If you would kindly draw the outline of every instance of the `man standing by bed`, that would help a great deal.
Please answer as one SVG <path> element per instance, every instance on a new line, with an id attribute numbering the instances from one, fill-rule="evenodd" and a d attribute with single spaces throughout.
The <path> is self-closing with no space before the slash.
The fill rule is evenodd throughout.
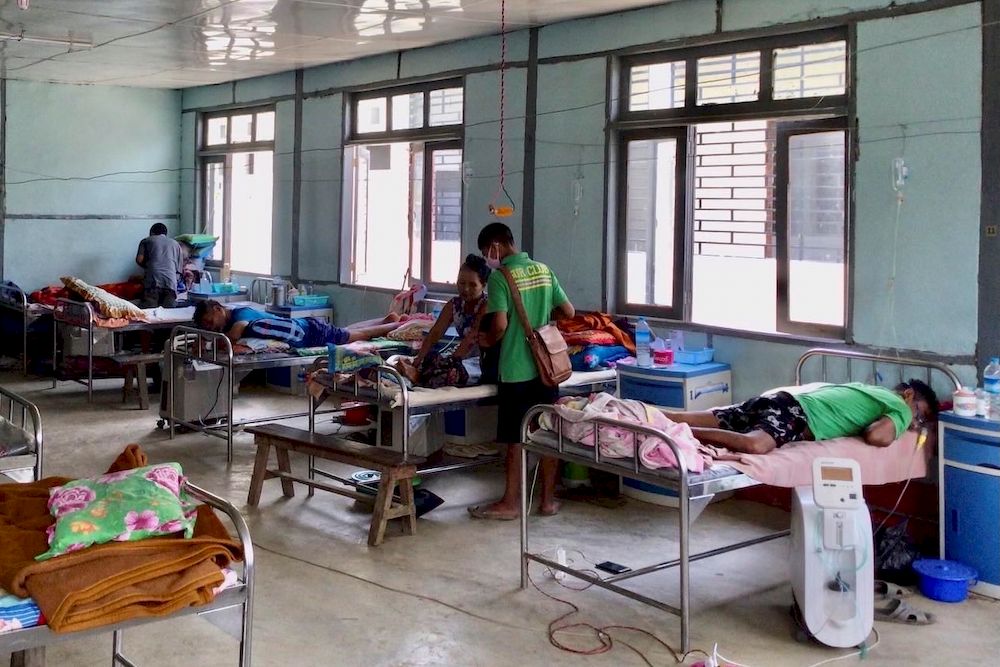
<path id="1" fill-rule="evenodd" d="M 687 423 L 698 440 L 706 444 L 721 446 L 733 451 L 754 454 L 764 454 L 789 442 L 808 440 L 824 440 L 847 436 L 860 436 L 870 446 L 887 447 L 912 426 L 922 427 L 936 418 L 939 406 L 935 392 L 923 381 L 912 379 L 891 390 L 878 386 L 859 383 L 829 384 L 794 395 L 781 391 L 752 398 L 741 404 L 702 412 L 664 412 L 673 421 Z"/>
<path id="2" fill-rule="evenodd" d="M 144 269 L 144 291 L 141 308 L 155 308 L 160 306 L 172 309 L 176 304 L 178 282 L 183 270 L 184 260 L 184 252 L 179 243 L 168 235 L 168 229 L 164 223 L 155 223 L 150 229 L 150 235 L 139 243 L 135 260 L 138 265 Z"/>
<path id="3" fill-rule="evenodd" d="M 468 508 L 474 518 L 513 520 L 519 516 L 521 470 L 521 422 L 528 410 L 535 405 L 555 403 L 559 390 L 544 385 L 540 378 L 521 323 L 516 312 L 509 285 L 501 270 L 494 270 L 488 281 L 487 314 L 493 314 L 491 328 L 480 332 L 480 346 L 488 348 L 500 343 L 498 399 L 498 444 L 507 444 L 505 493 L 501 499 L 491 504 Z M 484 228 L 478 238 L 478 247 L 492 269 L 508 269 L 519 289 L 532 329 L 542 326 L 551 320 L 574 317 L 575 310 L 552 271 L 545 265 L 531 259 L 526 253 L 517 251 L 511 229 L 502 223 L 491 223 Z M 541 515 L 557 514 L 559 505 L 554 496 L 558 462 L 552 458 L 543 458 L 541 462 Z"/>

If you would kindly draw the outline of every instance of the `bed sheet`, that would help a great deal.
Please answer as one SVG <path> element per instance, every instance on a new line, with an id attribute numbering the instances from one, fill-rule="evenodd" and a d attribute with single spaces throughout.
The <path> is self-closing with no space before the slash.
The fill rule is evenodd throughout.
<path id="1" fill-rule="evenodd" d="M 445 387 L 434 389 L 415 387 L 408 391 L 410 408 L 434 406 L 488 399 L 497 396 L 497 386 L 492 384 L 461 387 Z M 574 372 L 569 379 L 561 384 L 559 388 L 568 388 L 581 387 L 597 383 L 612 381 L 617 377 L 615 370 L 600 370 L 587 372 Z M 390 392 L 383 388 L 383 397 L 389 399 L 391 408 L 399 407 L 402 403 L 401 391 Z M 375 398 L 374 388 L 361 389 L 362 397 Z"/>
<path id="2" fill-rule="evenodd" d="M 918 434 L 909 430 L 889 446 L 883 448 L 870 446 L 858 437 L 847 437 L 828 440 L 791 443 L 764 455 L 741 454 L 718 448 L 711 448 L 717 460 L 702 474 L 713 475 L 718 471 L 728 474 L 744 474 L 765 485 L 790 488 L 810 485 L 812 481 L 812 461 L 817 458 L 849 458 L 858 461 L 862 472 L 862 485 L 879 485 L 904 481 L 908 479 L 926 477 L 928 470 L 928 462 L 934 447 L 918 444 Z M 537 431 L 530 436 L 533 442 L 556 448 L 558 443 L 556 434 L 548 431 Z M 565 449 L 579 455 L 593 457 L 593 448 L 564 440 Z M 655 469 L 643 466 L 642 472 L 677 480 L 677 471 L 672 468 Z M 628 470 L 633 466 L 633 458 L 613 459 L 605 455 L 602 461 L 619 464 Z M 702 475 L 689 475 L 690 480 L 699 479 Z"/>

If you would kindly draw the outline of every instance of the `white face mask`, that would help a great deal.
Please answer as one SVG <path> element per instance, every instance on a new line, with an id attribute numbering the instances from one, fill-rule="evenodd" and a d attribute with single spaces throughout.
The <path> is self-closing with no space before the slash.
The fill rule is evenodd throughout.
<path id="1" fill-rule="evenodd" d="M 489 251 L 484 257 L 486 264 L 491 270 L 495 270 L 499 269 L 502 263 L 499 257 L 493 258 L 495 257 L 490 256 Z"/>

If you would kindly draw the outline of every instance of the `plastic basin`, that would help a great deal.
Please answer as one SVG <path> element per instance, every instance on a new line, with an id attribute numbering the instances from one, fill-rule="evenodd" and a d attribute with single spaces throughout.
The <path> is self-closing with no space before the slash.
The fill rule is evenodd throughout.
<path id="1" fill-rule="evenodd" d="M 919 574 L 919 587 L 922 594 L 930 599 L 943 602 L 961 602 L 967 598 L 969 587 L 977 583 L 978 575 L 976 570 L 956 561 L 933 559 L 925 559 L 913 562 L 913 569 Z"/>

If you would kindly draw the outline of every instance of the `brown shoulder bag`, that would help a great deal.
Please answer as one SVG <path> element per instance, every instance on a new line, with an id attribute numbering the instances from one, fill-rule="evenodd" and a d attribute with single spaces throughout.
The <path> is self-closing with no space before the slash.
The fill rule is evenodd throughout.
<path id="1" fill-rule="evenodd" d="M 525 310 L 520 291 L 508 268 L 503 266 L 500 270 L 508 284 L 514 304 L 542 382 L 549 387 L 556 387 L 571 376 L 572 368 L 566 343 L 560 331 L 555 325 L 548 323 L 536 329 L 532 329 L 529 319 Z"/>

